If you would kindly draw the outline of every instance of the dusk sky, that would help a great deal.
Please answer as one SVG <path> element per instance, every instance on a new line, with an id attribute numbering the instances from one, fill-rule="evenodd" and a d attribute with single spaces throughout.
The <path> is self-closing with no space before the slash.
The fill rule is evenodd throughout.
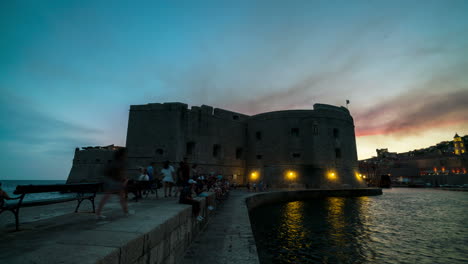
<path id="1" fill-rule="evenodd" d="M 432 145 L 444 140 L 452 140 L 455 133 L 462 135 L 468 134 L 468 1 L 461 0 L 417 1 L 218 1 L 34 1 L 0 1 L 0 115 L 1 179 L 66 179 L 71 167 L 75 147 L 112 144 L 125 145 L 129 105 L 159 102 L 184 102 L 190 106 L 204 104 L 249 114 L 288 109 L 311 109 L 316 102 L 343 106 L 350 99 L 349 109 L 355 121 L 359 159 L 372 157 L 376 148 L 387 148 L 391 151 L 402 152 Z"/>

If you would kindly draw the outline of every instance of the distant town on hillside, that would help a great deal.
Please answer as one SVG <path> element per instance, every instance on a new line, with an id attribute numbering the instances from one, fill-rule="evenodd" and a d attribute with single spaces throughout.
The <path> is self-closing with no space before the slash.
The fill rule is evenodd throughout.
<path id="1" fill-rule="evenodd" d="M 388 176 L 393 185 L 435 186 L 452 185 L 459 185 L 463 183 L 468 176 L 467 172 L 468 164 L 468 155 L 466 149 L 466 144 L 468 144 L 468 134 L 462 137 L 455 133 L 453 141 L 444 141 L 432 146 L 426 148 L 414 150 L 402 153 L 391 152 L 386 148 L 376 150 L 377 156 L 367 159 L 359 161 L 359 167 L 360 173 L 364 175 L 369 185 L 379 185 L 382 178 Z"/>

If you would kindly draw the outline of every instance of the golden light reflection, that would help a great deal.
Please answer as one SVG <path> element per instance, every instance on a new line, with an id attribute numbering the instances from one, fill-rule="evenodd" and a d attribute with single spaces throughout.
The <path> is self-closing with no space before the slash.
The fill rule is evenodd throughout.
<path id="1" fill-rule="evenodd" d="M 327 208 L 328 210 L 327 219 L 329 223 L 331 228 L 329 228 L 329 234 L 332 239 L 331 240 L 340 248 L 344 248 L 346 245 L 346 238 L 345 233 L 346 235 L 345 227 L 346 225 L 344 211 L 345 199 L 347 198 L 341 197 L 327 197 L 328 204 Z"/>
<path id="2" fill-rule="evenodd" d="M 302 243 L 303 239 L 307 236 L 306 230 L 303 225 L 303 213 L 304 201 L 294 201 L 296 202 L 291 202 L 285 205 L 285 209 L 282 218 L 282 222 L 280 226 L 280 231 L 279 236 L 281 240 L 286 241 L 285 249 L 298 248 L 302 247 Z"/>

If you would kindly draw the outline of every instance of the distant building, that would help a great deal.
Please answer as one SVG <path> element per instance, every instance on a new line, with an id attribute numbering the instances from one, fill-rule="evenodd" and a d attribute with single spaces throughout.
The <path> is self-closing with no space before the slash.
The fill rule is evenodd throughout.
<path id="1" fill-rule="evenodd" d="M 454 145 L 454 154 L 459 155 L 465 154 L 466 152 L 466 148 L 464 142 L 460 136 L 456 133 L 454 137 L 453 143 Z"/>
<path id="2" fill-rule="evenodd" d="M 395 158 L 397 157 L 397 153 L 395 152 L 390 152 L 389 153 L 388 148 L 384 148 L 386 149 L 378 149 L 376 150 L 377 154 L 377 157 L 380 158 Z"/>
<path id="3" fill-rule="evenodd" d="M 159 166 L 167 159 L 176 166 L 185 156 L 190 164 L 197 164 L 199 173 L 206 174 L 221 175 L 240 184 L 263 181 L 273 186 L 286 186 L 292 183 L 314 188 L 358 187 L 365 184 L 359 176 L 353 119 L 346 108 L 315 103 L 313 110 L 291 110 L 271 112 L 250 116 L 204 105 L 189 107 L 182 103 L 155 103 L 143 105 L 131 105 L 130 110 L 126 145 L 128 152 L 129 176 L 137 175 L 137 166 L 145 166 L 154 161 Z"/>

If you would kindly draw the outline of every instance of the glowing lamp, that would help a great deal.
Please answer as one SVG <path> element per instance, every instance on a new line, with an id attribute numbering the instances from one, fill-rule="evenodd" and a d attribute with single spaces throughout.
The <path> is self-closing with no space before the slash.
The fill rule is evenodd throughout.
<path id="1" fill-rule="evenodd" d="M 251 178 L 250 176 L 251 180 L 257 180 L 259 176 L 258 174 L 259 173 L 255 171 L 251 173 Z"/>
<path id="2" fill-rule="evenodd" d="M 336 180 L 337 178 L 337 176 L 335 172 L 330 172 L 327 174 L 327 178 L 330 180 Z"/>
<path id="3" fill-rule="evenodd" d="M 288 171 L 286 174 L 286 178 L 289 180 L 293 180 L 296 179 L 297 175 L 296 172 L 292 171 Z"/>
<path id="4" fill-rule="evenodd" d="M 362 174 L 356 172 L 355 175 L 356 179 L 359 181 L 363 180 L 362 179 Z"/>

